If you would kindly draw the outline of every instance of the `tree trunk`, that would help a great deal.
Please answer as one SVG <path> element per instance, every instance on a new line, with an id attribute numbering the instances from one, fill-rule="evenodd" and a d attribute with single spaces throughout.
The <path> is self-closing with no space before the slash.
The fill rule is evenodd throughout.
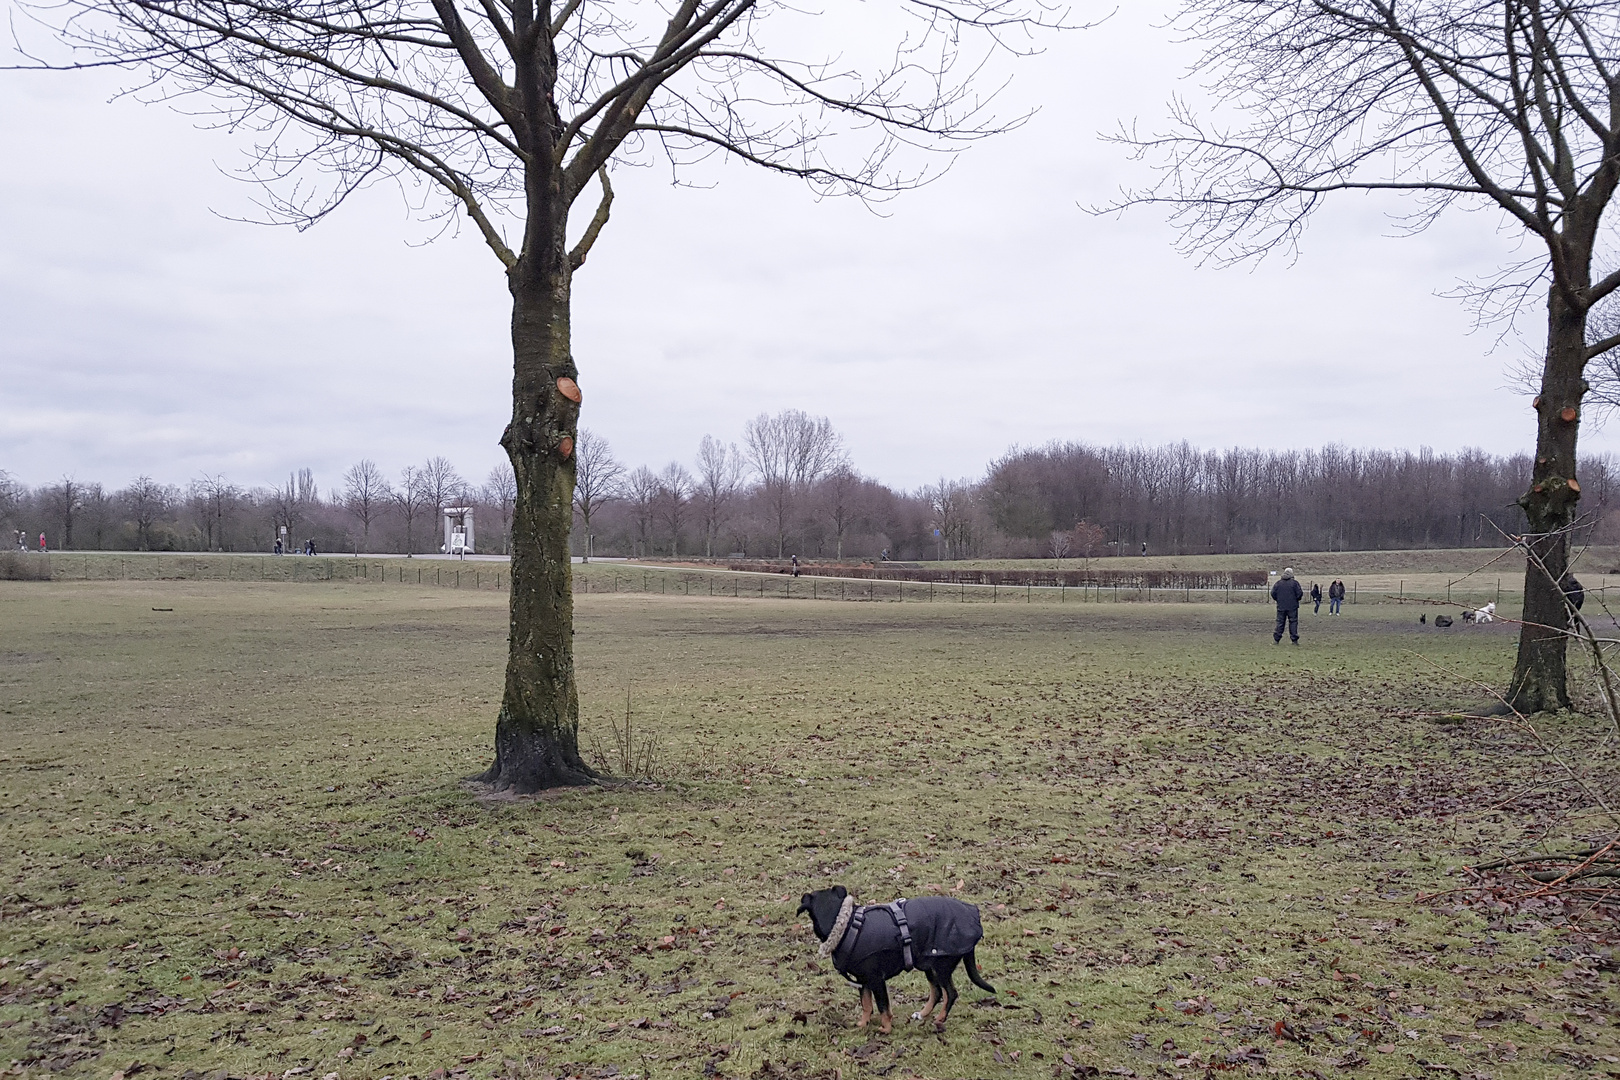
<path id="1" fill-rule="evenodd" d="M 1556 283 L 1550 291 L 1548 345 L 1541 392 L 1535 400 L 1538 429 L 1531 488 L 1518 500 L 1528 518 L 1527 540 L 1536 558 L 1527 559 L 1523 617 L 1515 669 L 1507 701 L 1523 714 L 1570 707 L 1566 682 L 1566 639 L 1567 615 L 1558 581 L 1567 569 L 1568 527 L 1573 519 L 1581 488 L 1575 478 L 1576 450 L 1585 361 L 1585 313 L 1568 303 L 1563 290 Z"/>
<path id="2" fill-rule="evenodd" d="M 573 442 L 577 437 L 577 406 L 557 390 L 557 379 L 578 377 L 570 352 L 569 273 L 566 262 L 543 274 L 524 265 L 524 260 L 509 273 L 513 298 L 514 412 L 503 438 L 518 483 L 512 530 L 509 654 L 503 700 L 497 722 L 494 763 L 481 778 L 498 788 L 525 792 L 590 782 L 595 775 L 578 753 L 578 702 L 572 653 L 572 587 L 569 542 L 575 474 Z"/>

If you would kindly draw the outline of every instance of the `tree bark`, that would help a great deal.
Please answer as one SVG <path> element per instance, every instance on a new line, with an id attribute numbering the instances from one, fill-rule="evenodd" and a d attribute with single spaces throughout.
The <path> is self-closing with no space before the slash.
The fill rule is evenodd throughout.
<path id="1" fill-rule="evenodd" d="M 480 778 L 501 790 L 528 792 L 554 787 L 590 783 L 596 775 L 581 759 L 578 748 L 578 700 L 572 652 L 572 583 L 569 545 L 575 473 L 572 445 L 577 436 L 578 407 L 556 389 L 558 378 L 579 379 L 570 351 L 569 272 L 566 261 L 538 274 L 521 262 L 509 273 L 513 298 L 514 412 L 502 440 L 518 483 L 512 526 L 509 654 L 502 705 L 496 724 L 495 762 Z"/>
<path id="2" fill-rule="evenodd" d="M 1531 488 L 1518 500 L 1528 519 L 1527 541 L 1535 557 L 1527 559 L 1522 622 L 1516 664 L 1507 699 L 1511 706 L 1523 713 L 1569 708 L 1566 680 L 1566 638 L 1567 614 L 1558 582 L 1567 568 L 1568 530 L 1581 492 L 1575 473 L 1579 412 L 1584 387 L 1586 312 L 1568 301 L 1565 290 L 1556 282 L 1550 289 L 1548 347 L 1540 395 L 1535 400 L 1538 428 Z"/>

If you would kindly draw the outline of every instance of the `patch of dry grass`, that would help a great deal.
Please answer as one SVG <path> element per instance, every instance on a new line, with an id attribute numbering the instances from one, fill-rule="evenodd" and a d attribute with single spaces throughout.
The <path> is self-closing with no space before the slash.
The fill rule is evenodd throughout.
<path id="1" fill-rule="evenodd" d="M 1030 1076 L 1202 1072 L 1541 1077 L 1554 1065 L 1614 1071 L 1612 954 L 1570 925 L 1564 909 L 1499 913 L 1413 899 L 1458 883 L 1456 868 L 1547 834 L 1570 844 L 1592 827 L 1567 789 L 1533 745 L 1492 724 L 1434 727 L 1409 713 L 1460 699 L 1413 651 L 1465 676 L 1500 682 L 1512 660 L 1511 626 L 1426 634 L 1398 607 L 1305 618 L 1305 646 L 1272 646 L 1267 615 L 1242 605 L 833 604 L 594 593 L 578 597 L 578 651 L 585 728 L 607 743 L 628 691 L 635 723 L 660 737 L 662 782 L 478 805 L 457 780 L 485 764 L 505 645 L 504 599 L 496 592 L 372 584 L 273 584 L 164 581 L 0 585 L 0 761 L 6 846 L 0 856 L 0 1054 L 29 1075 L 175 1075 L 504 1076 Z M 819 961 L 793 910 L 799 893 L 837 880 L 874 902 L 940 888 L 982 905 L 987 922 L 979 964 L 1001 995 L 968 990 L 944 1038 L 903 1026 L 886 1039 L 855 1031 L 856 994 Z M 1570 716 L 1549 721 L 1552 736 L 1597 753 L 1596 722 Z M 918 1007 L 924 983 L 915 975 L 894 984 L 897 1016 Z"/>

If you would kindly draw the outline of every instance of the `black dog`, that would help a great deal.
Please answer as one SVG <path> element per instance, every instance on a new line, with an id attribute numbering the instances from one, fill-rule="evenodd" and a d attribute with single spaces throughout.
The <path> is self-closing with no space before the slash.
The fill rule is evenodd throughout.
<path id="1" fill-rule="evenodd" d="M 983 936 L 977 907 L 952 898 L 935 896 L 896 900 L 893 904 L 856 907 L 843 885 L 803 895 L 798 911 L 810 915 L 816 936 L 823 942 L 822 955 L 831 957 L 838 973 L 861 987 L 862 1015 L 858 1026 L 864 1028 L 870 1020 L 875 1001 L 883 1034 L 893 1029 L 886 980 L 913 968 L 923 971 L 931 986 L 928 1001 L 912 1018 L 920 1021 L 929 1020 L 938 1004 L 940 1012 L 934 1022 L 936 1031 L 943 1031 L 947 1016 L 959 997 L 951 977 L 959 961 L 973 983 L 991 994 L 997 993 L 977 970 L 974 949 Z"/>

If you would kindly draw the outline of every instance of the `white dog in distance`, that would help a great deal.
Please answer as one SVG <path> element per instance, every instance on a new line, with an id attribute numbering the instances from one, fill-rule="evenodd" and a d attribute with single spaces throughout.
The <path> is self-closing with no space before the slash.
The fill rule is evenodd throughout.
<path id="1" fill-rule="evenodd" d="M 1465 621 L 1469 621 L 1479 624 L 1489 623 L 1494 621 L 1495 602 L 1489 602 L 1482 608 L 1464 614 Z"/>

